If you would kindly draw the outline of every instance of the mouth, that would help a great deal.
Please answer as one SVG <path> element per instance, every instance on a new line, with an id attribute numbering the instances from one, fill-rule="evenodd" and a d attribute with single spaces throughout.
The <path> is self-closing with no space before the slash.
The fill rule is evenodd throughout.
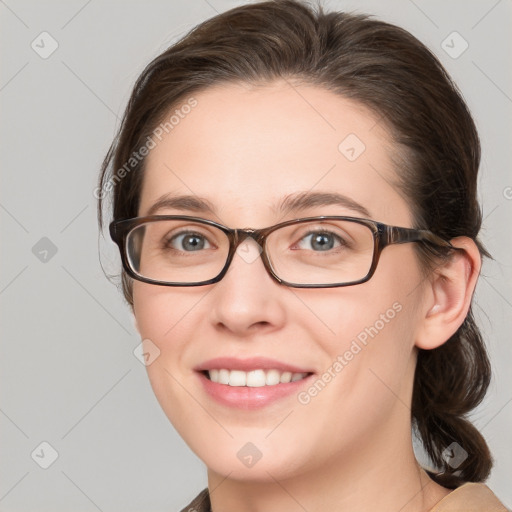
<path id="1" fill-rule="evenodd" d="M 232 369 L 220 368 L 201 371 L 203 375 L 213 383 L 228 385 L 234 387 L 258 387 L 275 386 L 281 384 L 285 384 L 302 380 L 308 377 L 313 372 L 299 372 L 281 371 L 277 369 L 257 369 L 249 371 L 238 370 Z"/>
<path id="2" fill-rule="evenodd" d="M 302 388 L 312 381 L 314 372 L 309 369 L 293 365 L 276 360 L 262 357 L 256 357 L 248 359 L 242 359 L 230 357 L 222 357 L 207 361 L 194 369 L 206 394 L 218 403 L 231 408 L 250 410 L 259 409 L 271 404 L 278 403 L 299 393 Z"/>

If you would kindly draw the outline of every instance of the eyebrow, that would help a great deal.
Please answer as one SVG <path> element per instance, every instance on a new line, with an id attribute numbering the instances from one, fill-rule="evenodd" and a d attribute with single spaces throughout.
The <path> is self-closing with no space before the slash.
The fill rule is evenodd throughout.
<path id="1" fill-rule="evenodd" d="M 320 206 L 340 206 L 354 211 L 368 218 L 372 218 L 370 212 L 363 206 L 352 199 L 344 195 L 336 193 L 316 192 L 302 192 L 291 194 L 282 199 L 277 205 L 272 208 L 274 212 L 283 215 L 300 212 L 312 208 Z M 148 216 L 153 215 L 161 210 L 168 209 L 172 209 L 186 211 L 191 211 L 197 213 L 208 213 L 216 215 L 215 207 L 206 199 L 191 195 L 176 195 L 166 194 L 162 196 L 151 206 L 146 214 Z"/>
<path id="2" fill-rule="evenodd" d="M 368 218 L 372 218 L 369 210 L 354 200 L 344 195 L 337 193 L 315 192 L 303 192 L 286 196 L 278 205 L 277 210 L 283 214 L 293 213 L 320 206 L 340 206 L 354 211 Z"/>

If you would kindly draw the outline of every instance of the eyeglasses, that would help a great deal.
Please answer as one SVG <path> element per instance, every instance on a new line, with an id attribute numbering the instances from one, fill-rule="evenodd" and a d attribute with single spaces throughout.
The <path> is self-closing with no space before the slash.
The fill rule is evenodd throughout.
<path id="1" fill-rule="evenodd" d="M 119 246 L 124 269 L 132 278 L 147 283 L 166 286 L 198 286 L 216 283 L 224 277 L 240 245 L 250 239 L 254 240 L 260 248 L 262 261 L 268 273 L 278 282 L 287 286 L 299 288 L 325 288 L 355 285 L 368 281 L 374 274 L 382 251 L 387 245 L 415 242 L 422 242 L 435 247 L 455 249 L 450 243 L 429 231 L 392 226 L 366 219 L 342 216 L 324 216 L 301 218 L 280 223 L 264 229 L 232 229 L 210 220 L 190 216 L 158 215 L 115 221 L 110 224 L 111 239 Z"/>

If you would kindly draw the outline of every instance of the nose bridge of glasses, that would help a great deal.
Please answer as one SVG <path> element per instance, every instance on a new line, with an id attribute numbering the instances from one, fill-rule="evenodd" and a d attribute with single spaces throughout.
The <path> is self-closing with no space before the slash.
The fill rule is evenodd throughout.
<path id="1" fill-rule="evenodd" d="M 235 249 L 237 249 L 240 245 L 249 240 L 247 239 L 252 239 L 255 243 L 261 246 L 263 241 L 262 231 L 257 229 L 247 228 L 238 228 L 234 230 L 234 239 Z"/>
<path id="2" fill-rule="evenodd" d="M 253 263 L 261 254 L 263 250 L 261 233 L 257 230 L 253 229 L 236 229 L 234 233 L 233 245 L 233 251 L 247 263 Z"/>

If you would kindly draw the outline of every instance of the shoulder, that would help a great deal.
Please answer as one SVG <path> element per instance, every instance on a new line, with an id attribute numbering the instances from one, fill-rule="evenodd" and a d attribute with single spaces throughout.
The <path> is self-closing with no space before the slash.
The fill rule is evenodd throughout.
<path id="1" fill-rule="evenodd" d="M 210 512 L 210 506 L 211 508 L 208 489 L 207 487 L 200 492 L 193 501 L 179 512 Z"/>
<path id="2" fill-rule="evenodd" d="M 462 485 L 451 492 L 447 495 L 432 508 L 429 512 L 507 512 L 508 509 L 503 505 L 487 485 L 480 483 L 473 483 L 469 482 Z"/>

